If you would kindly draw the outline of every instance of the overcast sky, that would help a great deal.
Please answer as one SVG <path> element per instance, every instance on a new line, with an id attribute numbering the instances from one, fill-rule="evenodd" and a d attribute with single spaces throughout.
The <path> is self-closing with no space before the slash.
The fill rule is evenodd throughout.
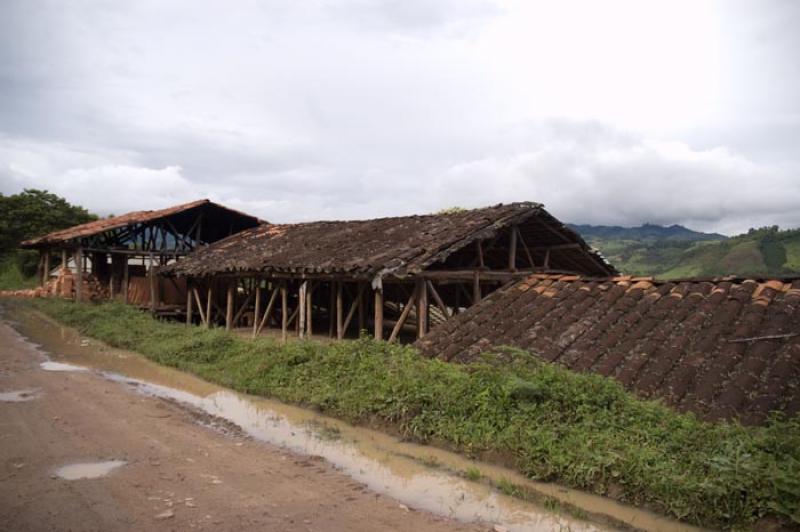
<path id="1" fill-rule="evenodd" d="M 277 222 L 423 213 L 451 206 L 474 207 L 502 202 L 539 201 L 564 221 L 599 224 L 681 223 L 697 229 L 736 233 L 761 224 L 800 227 L 800 1 L 547 1 L 437 0 L 80 1 L 2 0 L 0 4 L 0 193 L 15 193 L 26 187 L 45 188 L 101 214 L 162 207 L 204 196 Z"/>

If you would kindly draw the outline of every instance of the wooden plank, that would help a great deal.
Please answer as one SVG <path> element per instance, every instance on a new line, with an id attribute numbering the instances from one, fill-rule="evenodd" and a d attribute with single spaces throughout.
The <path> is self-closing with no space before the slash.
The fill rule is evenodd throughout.
<path id="1" fill-rule="evenodd" d="M 417 338 L 423 338 L 427 332 L 428 308 L 428 302 L 427 285 L 425 281 L 419 278 L 416 283 L 417 301 Z"/>
<path id="2" fill-rule="evenodd" d="M 229 281 L 226 288 L 226 315 L 225 324 L 226 330 L 231 330 L 233 325 L 234 299 L 234 295 L 235 283 Z"/>
<path id="3" fill-rule="evenodd" d="M 392 330 L 388 341 L 393 343 L 396 339 L 410 312 L 414 305 L 415 301 L 415 294 L 416 293 L 412 292 L 408 300 Z"/>
<path id="4" fill-rule="evenodd" d="M 304 310 L 299 314 L 299 323 L 298 335 L 302 340 L 305 336 L 305 325 L 306 318 L 305 305 L 307 290 L 307 281 L 303 281 L 299 287 L 298 296 L 298 310 L 300 309 Z"/>
<path id="5" fill-rule="evenodd" d="M 149 277 L 150 299 L 150 311 L 154 313 L 156 308 L 156 288 L 155 284 L 156 280 L 155 273 L 155 268 L 154 255 L 151 251 L 148 256 L 149 262 Z"/>
<path id="6" fill-rule="evenodd" d="M 254 332 L 254 338 L 258 335 L 266 324 L 274 306 L 279 290 L 278 288 L 274 288 L 272 292 L 271 296 L 264 314 L 260 322 Z"/>
<path id="7" fill-rule="evenodd" d="M 336 296 L 335 283 L 330 281 L 329 286 L 329 301 L 328 305 L 329 325 L 329 329 L 328 334 L 329 338 L 334 338 L 336 334 L 336 315 L 335 311 L 336 303 Z"/>
<path id="8" fill-rule="evenodd" d="M 374 332 L 375 340 L 383 340 L 383 292 L 382 288 L 377 288 L 374 295 L 375 303 Z"/>
<path id="9" fill-rule="evenodd" d="M 213 298 L 213 282 L 210 278 L 208 281 L 207 299 L 206 304 L 206 320 L 205 324 L 206 328 L 210 328 L 211 314 L 211 310 Z"/>
<path id="10" fill-rule="evenodd" d="M 428 289 L 433 297 L 437 305 L 443 314 L 446 319 L 451 317 L 451 313 L 443 301 L 435 287 L 431 281 L 426 281 Z"/>
<path id="11" fill-rule="evenodd" d="M 357 309 L 358 315 L 358 335 L 360 336 L 362 331 L 365 329 L 365 323 L 364 300 L 364 295 L 365 287 L 363 282 L 359 282 L 358 303 Z"/>
<path id="12" fill-rule="evenodd" d="M 476 242 L 478 258 L 478 264 L 479 268 L 483 268 L 485 267 L 484 258 L 483 248 L 482 244 L 482 240 L 478 239 Z"/>
<path id="13" fill-rule="evenodd" d="M 475 271 L 473 275 L 473 289 L 472 304 L 474 305 L 480 302 L 482 298 L 482 294 L 480 284 L 480 280 L 481 274 L 479 271 Z"/>

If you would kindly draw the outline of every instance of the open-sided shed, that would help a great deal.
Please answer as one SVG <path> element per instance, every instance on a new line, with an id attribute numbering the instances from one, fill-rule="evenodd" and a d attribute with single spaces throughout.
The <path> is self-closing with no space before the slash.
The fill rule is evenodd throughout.
<path id="1" fill-rule="evenodd" d="M 155 274 L 157 268 L 186 255 L 200 247 L 262 223 L 259 219 L 204 199 L 159 210 L 138 211 L 94 221 L 51 233 L 22 243 L 20 247 L 39 250 L 41 254 L 40 268 L 43 284 L 48 280 L 52 255 L 60 256 L 62 276 L 66 277 L 76 300 L 86 299 L 89 287 L 95 296 L 113 297 L 119 294 L 127 303 L 132 296 L 135 303 L 145 303 L 154 309 L 165 298 L 183 301 L 185 290 L 173 282 L 162 291 Z M 71 263 L 74 267 L 75 283 L 66 267 Z"/>
<path id="2" fill-rule="evenodd" d="M 186 303 L 189 319 L 196 314 L 204 324 L 223 320 L 229 329 L 238 326 L 245 317 L 256 335 L 271 322 L 280 327 L 285 338 L 291 325 L 301 337 L 325 330 L 336 338 L 357 334 L 370 322 L 376 338 L 397 339 L 402 334 L 424 336 L 432 323 L 443 322 L 471 305 L 502 284 L 535 271 L 558 271 L 606 276 L 616 271 L 575 233 L 535 203 L 516 203 L 430 215 L 396 217 L 357 221 L 327 221 L 281 225 L 265 224 L 245 231 L 200 250 L 164 271 L 168 275 L 188 278 L 192 288 Z"/>

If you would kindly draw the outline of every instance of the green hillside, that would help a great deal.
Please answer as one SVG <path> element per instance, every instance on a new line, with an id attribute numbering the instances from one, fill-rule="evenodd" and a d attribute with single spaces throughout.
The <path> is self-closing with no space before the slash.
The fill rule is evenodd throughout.
<path id="1" fill-rule="evenodd" d="M 745 234 L 729 238 L 722 235 L 696 232 L 681 226 L 662 227 L 648 224 L 640 227 L 628 228 L 609 226 L 572 226 L 594 247 L 600 250 L 609 261 L 624 273 L 639 275 L 651 275 L 664 278 L 733 275 L 782 275 L 800 273 L 800 229 L 788 230 L 779 230 L 777 226 L 751 230 Z"/>

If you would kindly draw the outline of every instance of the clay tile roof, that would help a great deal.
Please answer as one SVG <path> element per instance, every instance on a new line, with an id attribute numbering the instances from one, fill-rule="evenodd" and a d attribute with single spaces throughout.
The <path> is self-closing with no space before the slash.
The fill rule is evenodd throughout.
<path id="1" fill-rule="evenodd" d="M 621 277 L 571 280 L 556 276 L 533 276 L 498 290 L 473 307 L 442 324 L 417 343 L 425 355 L 465 363 L 485 351 L 504 345 L 516 346 L 577 371 L 589 371 L 612 377 L 640 396 L 659 399 L 681 411 L 693 411 L 705 419 L 738 418 L 747 423 L 762 423 L 774 410 L 792 415 L 800 411 L 800 289 L 800 277 L 779 279 L 696 279 L 665 281 L 632 281 Z"/>
<path id="2" fill-rule="evenodd" d="M 237 218 L 244 222 L 246 228 L 264 222 L 257 218 L 212 202 L 207 199 L 203 199 L 158 210 L 133 211 L 122 215 L 93 221 L 50 233 L 21 243 L 22 248 L 34 248 L 46 245 L 55 245 L 103 233 L 107 231 L 131 225 L 150 222 L 178 215 L 194 209 L 208 209 L 227 216 L 229 218 Z"/>
<path id="3" fill-rule="evenodd" d="M 263 225 L 238 234 L 200 250 L 164 271 L 169 274 L 203 276 L 227 272 L 275 272 L 305 274 L 342 274 L 367 279 L 379 274 L 410 275 L 442 262 L 451 255 L 480 239 L 490 238 L 513 224 L 526 225 L 531 246 L 562 245 L 568 240 L 569 245 L 551 257 L 552 269 L 575 271 L 597 275 L 614 274 L 615 270 L 576 233 L 551 216 L 540 204 L 525 202 L 443 214 L 406 216 L 352 221 L 323 221 L 297 224 Z"/>

